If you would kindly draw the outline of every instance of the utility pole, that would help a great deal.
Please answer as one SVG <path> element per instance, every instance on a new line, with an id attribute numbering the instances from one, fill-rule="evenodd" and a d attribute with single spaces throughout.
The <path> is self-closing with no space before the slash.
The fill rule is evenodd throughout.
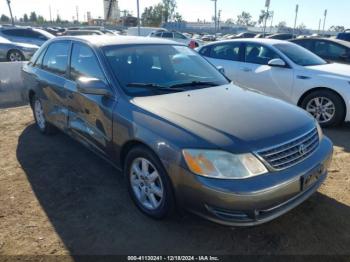
<path id="1" fill-rule="evenodd" d="M 323 35 L 325 35 L 325 29 L 326 19 L 328 11 L 327 8 L 324 13 L 324 17 L 323 30 Z"/>
<path id="2" fill-rule="evenodd" d="M 80 7 L 76 6 L 76 17 L 78 24 L 79 22 L 79 8 Z"/>
<path id="3" fill-rule="evenodd" d="M 295 33 L 297 22 L 298 13 L 299 9 L 299 5 L 297 3 L 295 11 L 295 21 L 293 31 L 293 38 L 295 38 Z"/>
<path id="4" fill-rule="evenodd" d="M 14 26 L 15 25 L 13 15 L 12 16 L 11 2 L 10 0 L 7 0 L 7 3 L 8 5 L 11 18 L 12 25 Z"/>
<path id="5" fill-rule="evenodd" d="M 219 31 L 220 29 L 220 24 L 221 14 L 222 10 L 220 10 L 219 9 L 218 14 L 217 27 Z"/>
<path id="6" fill-rule="evenodd" d="M 52 20 L 52 16 L 51 5 L 49 5 L 49 9 L 50 23 L 54 22 Z"/>
<path id="7" fill-rule="evenodd" d="M 319 19 L 318 33 L 319 35 L 320 33 L 321 27 L 321 23 L 322 19 Z"/>
<path id="8" fill-rule="evenodd" d="M 217 0 L 210 0 L 214 2 L 214 13 L 215 11 L 214 17 L 215 31 L 216 34 L 217 30 Z"/>
<path id="9" fill-rule="evenodd" d="M 139 4 L 139 0 L 137 0 L 137 18 L 138 32 L 138 36 L 140 36 L 140 15 Z"/>
<path id="10" fill-rule="evenodd" d="M 271 11 L 271 22 L 270 29 L 270 33 L 272 33 L 273 22 L 274 18 L 274 11 Z"/>
<path id="11" fill-rule="evenodd" d="M 266 13 L 264 23 L 263 36 L 265 37 L 266 32 L 266 28 L 267 20 L 269 16 L 269 10 L 270 4 L 270 0 L 266 0 L 265 5 L 266 9 Z"/>

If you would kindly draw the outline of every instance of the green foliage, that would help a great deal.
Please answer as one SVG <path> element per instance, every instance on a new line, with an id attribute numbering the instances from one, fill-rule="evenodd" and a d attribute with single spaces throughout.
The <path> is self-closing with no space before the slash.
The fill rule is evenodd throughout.
<path id="1" fill-rule="evenodd" d="M 28 22 L 29 20 L 28 15 L 26 14 L 24 14 L 23 19 L 24 22 Z"/>
<path id="2" fill-rule="evenodd" d="M 183 21 L 181 14 L 180 15 L 177 11 L 175 13 L 177 4 L 176 5 L 176 0 L 162 0 L 162 2 L 156 5 L 148 7 L 147 6 L 141 16 L 142 25 L 147 26 L 155 26 L 155 27 L 159 26 L 163 22 L 176 21 L 178 22 Z"/>
<path id="3" fill-rule="evenodd" d="M 10 20 L 11 19 L 7 16 L 3 14 L 2 14 L 0 18 L 0 21 L 3 22 L 9 22 Z"/>
<path id="4" fill-rule="evenodd" d="M 246 12 L 243 11 L 240 15 L 237 16 L 237 21 L 235 22 L 239 25 L 248 26 L 253 26 L 256 24 L 252 21 L 252 17 L 250 13 Z"/>
<path id="5" fill-rule="evenodd" d="M 33 22 L 37 22 L 37 14 L 35 12 L 31 12 L 30 15 L 29 21 Z"/>

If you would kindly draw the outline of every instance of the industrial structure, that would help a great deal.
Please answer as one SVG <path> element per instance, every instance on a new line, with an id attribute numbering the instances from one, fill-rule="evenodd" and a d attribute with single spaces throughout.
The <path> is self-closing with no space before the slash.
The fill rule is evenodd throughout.
<path id="1" fill-rule="evenodd" d="M 103 0 L 104 6 L 104 19 L 109 22 L 115 22 L 119 21 L 120 17 L 120 12 L 117 0 Z"/>

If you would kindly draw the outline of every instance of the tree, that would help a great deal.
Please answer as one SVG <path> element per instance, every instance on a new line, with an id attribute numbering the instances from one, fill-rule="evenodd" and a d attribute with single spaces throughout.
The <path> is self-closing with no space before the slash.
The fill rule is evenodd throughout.
<path id="1" fill-rule="evenodd" d="M 301 24 L 296 28 L 299 30 L 305 30 L 306 29 L 306 25 L 302 23 L 303 24 Z"/>
<path id="2" fill-rule="evenodd" d="M 177 22 L 183 22 L 183 20 L 182 15 L 177 12 L 174 14 L 174 21 Z"/>
<path id="3" fill-rule="evenodd" d="M 340 32 L 344 32 L 345 31 L 345 27 L 343 26 L 334 26 L 334 25 L 330 27 L 329 30 L 329 31 Z"/>
<path id="4" fill-rule="evenodd" d="M 261 10 L 261 12 L 259 16 L 258 23 L 260 25 L 264 23 L 265 19 L 267 20 L 271 18 L 272 18 L 273 14 L 273 11 L 271 11 Z"/>
<path id="5" fill-rule="evenodd" d="M 61 23 L 62 22 L 60 17 L 61 16 L 57 14 L 56 21 L 56 23 Z"/>
<path id="6" fill-rule="evenodd" d="M 24 14 L 23 19 L 23 21 L 27 23 L 29 20 L 28 15 L 26 14 Z"/>
<path id="7" fill-rule="evenodd" d="M 234 24 L 234 20 L 231 18 L 227 19 L 225 22 L 225 24 L 229 24 L 230 25 Z"/>
<path id="8" fill-rule="evenodd" d="M 37 19 L 37 21 L 39 24 L 43 24 L 45 21 L 44 17 L 40 15 L 39 15 Z"/>
<path id="9" fill-rule="evenodd" d="M 253 26 L 255 24 L 252 20 L 252 15 L 251 17 L 250 13 L 246 12 L 243 11 L 240 15 L 237 16 L 237 24 L 240 25 L 249 26 Z"/>
<path id="10" fill-rule="evenodd" d="M 174 15 L 175 15 L 175 11 L 177 6 L 176 0 L 162 0 L 163 11 L 162 13 L 164 21 L 164 22 L 168 22 L 175 18 Z"/>
<path id="11" fill-rule="evenodd" d="M 30 20 L 32 22 L 37 22 L 37 14 L 35 12 L 31 12 L 30 15 L 29 21 Z"/>
<path id="12" fill-rule="evenodd" d="M 279 22 L 277 26 L 279 30 L 282 29 L 288 28 L 287 27 L 287 25 L 285 21 L 280 21 L 282 22 Z"/>
<path id="13" fill-rule="evenodd" d="M 0 18 L 0 21 L 3 22 L 9 22 L 10 20 L 11 19 L 7 16 L 3 14 L 2 14 Z"/>
<path id="14" fill-rule="evenodd" d="M 152 26 L 159 27 L 162 21 L 162 16 L 163 6 L 162 4 L 158 4 L 158 5 L 147 7 L 145 9 L 141 17 L 142 24 L 145 26 Z"/>

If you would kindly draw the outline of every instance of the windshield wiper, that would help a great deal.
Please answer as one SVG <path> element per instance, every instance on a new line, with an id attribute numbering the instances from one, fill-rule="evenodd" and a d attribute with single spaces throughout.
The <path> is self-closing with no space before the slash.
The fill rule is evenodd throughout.
<path id="1" fill-rule="evenodd" d="M 218 86 L 218 84 L 213 82 L 203 81 L 193 81 L 184 83 L 176 84 L 175 84 L 169 87 L 170 88 L 174 88 L 187 87 L 204 86 L 210 86 L 210 87 L 214 86 Z"/>
<path id="2" fill-rule="evenodd" d="M 185 89 L 181 88 L 176 88 L 165 86 L 160 85 L 153 83 L 131 83 L 127 84 L 127 87 L 140 88 L 145 88 L 158 90 L 167 91 L 171 91 L 176 92 L 185 91 Z"/>

